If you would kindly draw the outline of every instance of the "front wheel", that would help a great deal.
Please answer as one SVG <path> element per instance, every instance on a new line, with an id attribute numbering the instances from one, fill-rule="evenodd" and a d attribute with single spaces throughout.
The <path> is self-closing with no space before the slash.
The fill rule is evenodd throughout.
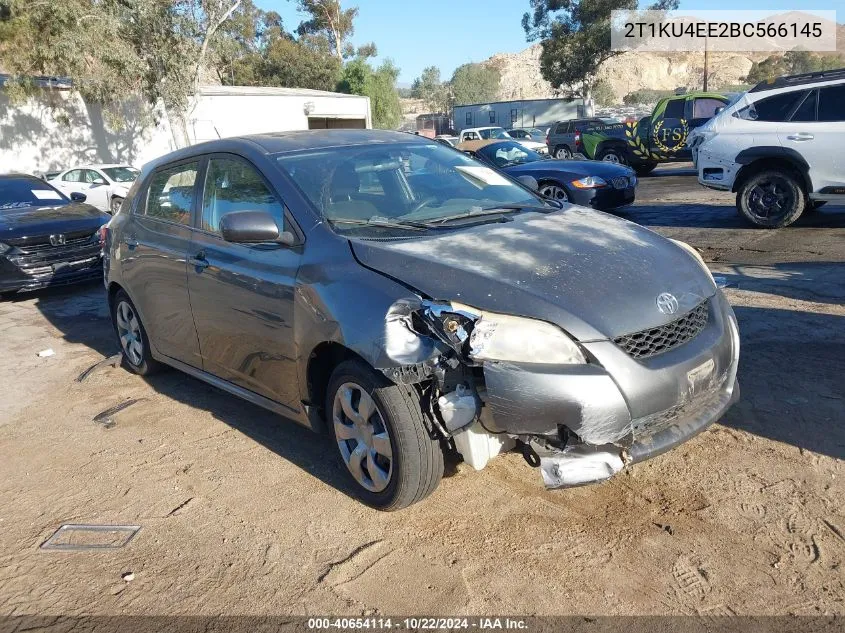
<path id="1" fill-rule="evenodd" d="M 540 183 L 538 191 L 544 197 L 562 202 L 568 202 L 570 201 L 568 193 L 562 186 L 555 182 L 547 181 Z"/>
<path id="2" fill-rule="evenodd" d="M 554 157 L 558 159 L 572 159 L 572 152 L 568 146 L 563 146 L 558 148 L 557 148 L 555 152 Z"/>
<path id="3" fill-rule="evenodd" d="M 123 357 L 127 365 L 133 372 L 143 376 L 149 375 L 160 369 L 160 364 L 154 360 L 151 354 L 149 340 L 136 308 L 126 293 L 120 289 L 113 299 L 111 308 L 113 325 L 120 344 Z"/>
<path id="4" fill-rule="evenodd" d="M 807 199 L 801 183 L 797 175 L 788 171 L 764 170 L 748 178 L 739 189 L 736 202 L 739 213 L 746 219 L 757 226 L 765 228 L 779 228 L 787 226 L 796 221 L 805 210 Z"/>
<path id="5" fill-rule="evenodd" d="M 615 164 L 627 165 L 627 160 L 624 155 L 623 151 L 617 148 L 611 147 L 602 150 L 597 157 L 598 160 Z"/>
<path id="6" fill-rule="evenodd" d="M 435 490 L 443 475 L 444 463 L 443 453 L 437 440 L 431 438 L 425 424 L 417 392 L 412 387 L 393 385 L 360 360 L 344 361 L 335 369 L 329 382 L 325 410 L 330 434 L 338 456 L 354 482 L 354 492 L 364 503 L 380 510 L 391 511 L 406 507 L 423 499 Z"/>

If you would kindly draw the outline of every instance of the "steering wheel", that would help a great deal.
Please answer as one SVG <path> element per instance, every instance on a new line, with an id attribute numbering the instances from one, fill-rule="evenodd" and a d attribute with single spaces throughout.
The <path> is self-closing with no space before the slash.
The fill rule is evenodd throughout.
<path id="1" fill-rule="evenodd" d="M 414 206 L 414 207 L 404 215 L 411 215 L 415 213 L 425 207 L 428 203 L 437 201 L 437 197 L 430 197 L 425 198 Z"/>

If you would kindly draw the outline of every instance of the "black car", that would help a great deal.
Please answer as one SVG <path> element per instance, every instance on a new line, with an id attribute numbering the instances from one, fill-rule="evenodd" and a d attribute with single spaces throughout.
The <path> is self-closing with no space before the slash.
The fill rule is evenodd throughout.
<path id="1" fill-rule="evenodd" d="M 4 295 L 56 285 L 63 285 L 97 278 L 102 275 L 101 252 L 99 228 L 111 218 L 85 202 L 85 194 L 73 194 L 71 199 L 44 181 L 32 175 L 0 175 L 0 294 Z"/>
<path id="2" fill-rule="evenodd" d="M 598 161 L 552 160 L 513 141 L 464 143 L 458 148 L 515 178 L 530 176 L 538 182 L 540 193 L 546 197 L 602 210 L 611 210 L 634 203 L 637 178 L 633 170 L 625 166 Z"/>

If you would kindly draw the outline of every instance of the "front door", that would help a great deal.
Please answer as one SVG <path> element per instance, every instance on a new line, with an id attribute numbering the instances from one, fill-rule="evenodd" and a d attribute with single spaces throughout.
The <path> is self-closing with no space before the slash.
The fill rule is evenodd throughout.
<path id="1" fill-rule="evenodd" d="M 192 309 L 206 371 L 261 395 L 294 408 L 299 398 L 293 330 L 293 310 L 295 281 L 300 259 L 299 250 L 276 244 L 235 244 L 224 241 L 219 231 L 219 220 L 224 214 L 239 211 L 265 211 L 273 216 L 281 232 L 286 229 L 283 203 L 257 169 L 244 159 L 231 155 L 216 155 L 209 158 L 203 189 L 200 218 L 191 243 L 188 278 Z"/>
<path id="2" fill-rule="evenodd" d="M 159 353 L 198 368 L 202 366 L 195 326 L 192 318 L 188 294 L 186 257 L 191 238 L 191 220 L 195 194 L 194 188 L 201 162 L 194 160 L 161 168 L 152 174 L 119 238 L 124 242 L 119 245 L 123 278 L 131 298 L 140 312 L 152 345 Z"/>
<path id="3" fill-rule="evenodd" d="M 687 99 L 683 97 L 674 97 L 664 102 L 662 112 L 660 104 L 655 110 L 651 123 L 650 150 L 666 160 L 691 160 L 691 153 L 686 144 L 686 139 L 689 129 L 689 122 L 687 118 L 691 114 L 685 110 Z"/>

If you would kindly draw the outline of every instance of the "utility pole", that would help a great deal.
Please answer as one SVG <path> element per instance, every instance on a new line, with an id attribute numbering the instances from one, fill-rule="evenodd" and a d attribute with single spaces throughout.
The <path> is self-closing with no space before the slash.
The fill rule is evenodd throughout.
<path id="1" fill-rule="evenodd" d="M 704 49 L 704 62 L 703 85 L 703 91 L 706 92 L 708 91 L 708 84 L 709 62 L 709 53 L 707 43 L 707 38 L 705 38 Z"/>

